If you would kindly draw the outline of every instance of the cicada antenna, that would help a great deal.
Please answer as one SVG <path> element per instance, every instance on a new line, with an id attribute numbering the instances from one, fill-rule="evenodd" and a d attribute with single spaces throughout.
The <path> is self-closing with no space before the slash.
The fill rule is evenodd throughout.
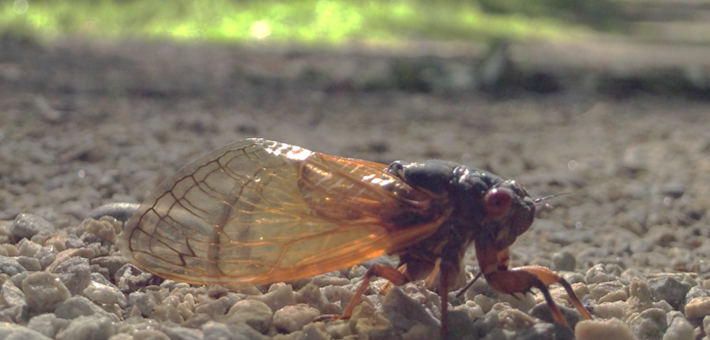
<path id="1" fill-rule="evenodd" d="M 573 193 L 570 192 L 565 192 L 567 193 L 560 193 L 547 196 L 534 199 L 534 203 L 535 207 L 544 206 L 549 208 L 549 204 L 544 202 L 550 199 L 565 195 L 569 195 Z"/>

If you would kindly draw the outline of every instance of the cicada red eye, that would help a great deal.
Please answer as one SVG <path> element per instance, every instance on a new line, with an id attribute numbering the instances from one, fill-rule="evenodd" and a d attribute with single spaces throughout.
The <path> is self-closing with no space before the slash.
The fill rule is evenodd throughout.
<path id="1" fill-rule="evenodd" d="M 489 218 L 494 219 L 499 219 L 507 215 L 510 211 L 513 198 L 513 194 L 510 190 L 506 189 L 502 189 L 496 188 L 487 193 L 485 197 L 485 205 Z"/>

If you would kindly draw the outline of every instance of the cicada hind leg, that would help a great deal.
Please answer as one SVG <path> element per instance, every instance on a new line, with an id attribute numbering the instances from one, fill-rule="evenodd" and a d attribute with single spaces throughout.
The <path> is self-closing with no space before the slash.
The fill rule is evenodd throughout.
<path id="1" fill-rule="evenodd" d="M 383 287 L 381 292 L 384 293 L 391 288 L 392 285 L 400 286 L 412 281 L 408 274 L 406 265 L 395 268 L 385 265 L 376 263 L 371 266 L 365 274 L 362 282 L 345 311 L 340 315 L 324 315 L 316 319 L 316 321 L 334 320 L 341 319 L 349 319 L 358 303 L 369 286 L 371 278 L 374 276 L 382 277 L 390 281 Z M 441 324 L 442 326 L 440 330 L 441 339 L 448 339 L 447 319 L 448 293 L 449 279 L 449 275 L 439 275 L 439 293 L 441 300 Z M 431 285 L 437 276 L 441 271 L 452 272 L 446 268 L 439 268 L 440 265 L 447 266 L 437 261 L 436 269 L 427 277 L 427 284 Z"/>
<path id="2" fill-rule="evenodd" d="M 383 264 L 375 263 L 367 270 L 359 287 L 345 311 L 340 315 L 324 315 L 316 319 L 319 321 L 341 319 L 349 319 L 352 315 L 353 311 L 360 301 L 363 295 L 369 286 L 371 278 L 375 276 L 381 277 L 387 279 L 393 284 L 398 286 L 403 285 L 411 281 L 408 275 L 404 272 L 392 267 Z"/>

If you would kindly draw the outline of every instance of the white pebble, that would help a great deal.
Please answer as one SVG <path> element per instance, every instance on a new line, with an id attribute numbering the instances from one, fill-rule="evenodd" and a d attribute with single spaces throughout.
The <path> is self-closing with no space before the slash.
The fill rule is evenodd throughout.
<path id="1" fill-rule="evenodd" d="M 636 340 L 636 338 L 626 323 L 618 319 L 613 319 L 601 321 L 597 320 L 584 320 L 577 323 L 575 330 L 575 334 L 578 340 Z"/>
<path id="2" fill-rule="evenodd" d="M 36 272 L 29 275 L 22 283 L 22 289 L 27 299 L 27 303 L 33 310 L 43 312 L 51 312 L 60 303 L 67 299 L 71 296 L 70 292 L 56 275 L 46 272 Z"/>
<path id="3" fill-rule="evenodd" d="M 314 320 L 320 313 L 318 309 L 310 307 L 304 303 L 291 306 L 287 306 L 275 312 L 273 318 L 273 326 L 279 331 L 289 333 L 302 329 L 306 325 Z"/>

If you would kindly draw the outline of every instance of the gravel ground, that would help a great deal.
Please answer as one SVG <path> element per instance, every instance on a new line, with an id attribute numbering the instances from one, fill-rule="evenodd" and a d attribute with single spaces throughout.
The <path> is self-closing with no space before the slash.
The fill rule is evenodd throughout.
<path id="1" fill-rule="evenodd" d="M 541 96 L 524 92 L 503 100 L 471 91 L 442 94 L 353 90 L 351 85 L 358 75 L 385 73 L 392 55 L 337 52 L 133 42 L 105 43 L 64 40 L 46 45 L 7 43 L 0 44 L 0 321 L 0 339 L 329 339 L 430 339 L 438 335 L 438 296 L 417 282 L 381 295 L 373 287 L 350 321 L 312 322 L 319 314 L 340 313 L 359 284 L 367 264 L 295 282 L 227 289 L 216 286 L 194 286 L 157 278 L 130 265 L 113 244 L 122 224 L 112 219 L 87 219 L 92 209 L 110 202 L 140 202 L 165 177 L 208 151 L 236 140 L 256 136 L 302 146 L 318 152 L 388 163 L 394 160 L 446 159 L 481 168 L 523 183 L 534 197 L 570 193 L 550 200 L 551 207 L 538 212 L 534 225 L 511 247 L 512 266 L 541 265 L 561 272 L 596 319 L 582 322 L 574 309 L 564 308 L 579 339 L 702 339 L 710 329 L 710 247 L 707 209 L 710 204 L 710 104 L 671 97 L 637 95 L 620 100 L 583 91 L 569 91 Z M 572 330 L 553 323 L 538 291 L 519 298 L 497 294 L 480 280 L 460 299 L 452 298 L 455 337 L 474 339 L 563 339 L 573 337 Z M 554 285 L 552 291 L 559 305 L 570 306 L 563 288 Z M 477 273 L 476 257 L 471 251 L 466 259 L 468 273 Z"/>

